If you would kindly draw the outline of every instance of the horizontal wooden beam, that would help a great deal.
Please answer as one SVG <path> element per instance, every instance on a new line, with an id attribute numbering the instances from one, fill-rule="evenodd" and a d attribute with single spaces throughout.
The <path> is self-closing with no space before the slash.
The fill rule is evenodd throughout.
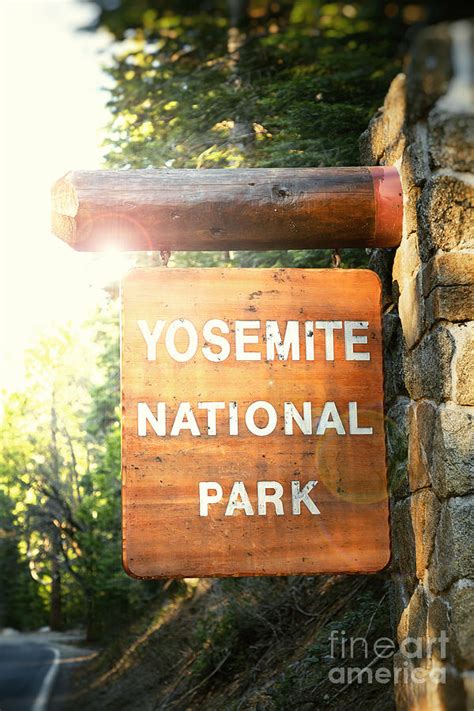
<path id="1" fill-rule="evenodd" d="M 400 243 L 402 228 L 402 189 L 397 169 L 392 167 L 359 168 L 301 168 L 178 170 L 77 171 L 69 173 L 54 184 L 52 191 L 52 229 L 55 234 L 78 251 L 97 251 L 113 248 L 125 251 L 188 250 L 245 250 L 366 247 L 393 247 Z"/>

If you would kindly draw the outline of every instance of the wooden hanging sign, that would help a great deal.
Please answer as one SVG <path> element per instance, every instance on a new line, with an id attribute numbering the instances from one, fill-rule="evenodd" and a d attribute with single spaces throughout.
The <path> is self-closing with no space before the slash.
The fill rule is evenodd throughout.
<path id="1" fill-rule="evenodd" d="M 307 574 L 337 572 L 373 572 L 385 567 L 389 557 L 388 511 L 384 427 L 380 281 L 373 272 L 364 270 L 248 269 L 152 269 L 133 270 L 122 285 L 123 531 L 124 566 L 128 573 L 139 578 Z"/>

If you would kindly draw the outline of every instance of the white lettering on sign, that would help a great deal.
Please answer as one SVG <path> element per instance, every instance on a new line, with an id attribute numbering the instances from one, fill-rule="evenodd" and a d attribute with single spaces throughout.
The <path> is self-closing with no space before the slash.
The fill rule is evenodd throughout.
<path id="1" fill-rule="evenodd" d="M 146 320 L 136 320 L 144 340 L 146 360 L 155 362 L 165 354 L 177 363 L 187 363 L 200 354 L 207 360 L 217 364 L 226 361 L 233 354 L 236 361 L 308 361 L 325 360 L 331 362 L 343 357 L 347 361 L 369 361 L 370 353 L 359 348 L 368 344 L 367 332 L 370 324 L 366 321 L 314 320 L 279 322 L 275 320 L 236 320 L 233 324 L 219 318 L 208 319 L 203 325 L 201 333 L 189 319 L 181 318 L 168 322 L 159 318 L 151 327 Z M 359 422 L 358 402 L 352 401 L 342 408 L 333 401 L 316 404 L 308 401 L 297 404 L 290 401 L 284 402 L 282 410 L 266 400 L 256 400 L 240 409 L 237 401 L 212 401 L 174 403 L 173 409 L 164 402 L 156 402 L 153 407 L 145 402 L 137 402 L 137 433 L 139 437 L 154 435 L 158 437 L 201 436 L 238 436 L 241 431 L 257 437 L 267 437 L 280 430 L 287 436 L 322 436 L 332 431 L 339 435 L 371 436 L 374 428 Z M 285 515 L 285 509 L 294 516 L 300 516 L 303 509 L 313 515 L 319 515 L 320 511 L 312 497 L 317 480 L 309 480 L 303 486 L 299 480 L 290 481 L 291 488 L 286 494 L 281 482 L 261 480 L 256 483 L 254 506 L 244 481 L 234 481 L 229 492 L 225 492 L 222 485 L 215 481 L 199 481 L 199 515 L 206 518 L 213 508 L 225 504 L 224 516 L 231 517 L 240 514 L 247 516 Z"/>
<path id="2" fill-rule="evenodd" d="M 277 321 L 266 321 L 266 341 L 267 361 L 275 360 L 275 352 L 279 360 L 288 360 L 291 349 L 292 356 L 291 360 L 297 361 L 300 360 L 299 333 L 299 321 L 288 321 L 283 339 L 282 338 Z"/>
<path id="3" fill-rule="evenodd" d="M 168 352 L 173 359 L 178 362 L 185 362 L 190 360 L 196 353 L 198 346 L 198 335 L 195 327 L 188 319 L 180 319 L 172 322 L 166 333 L 166 347 Z M 176 342 L 176 335 L 179 330 L 183 330 L 186 331 L 189 341 L 187 349 L 183 352 L 177 350 L 175 340 Z"/>
<path id="4" fill-rule="evenodd" d="M 274 481 L 257 481 L 257 487 L 256 498 L 258 515 L 267 515 L 267 505 L 271 504 L 275 515 L 280 516 L 285 514 L 284 489 L 281 483 Z M 310 479 L 301 490 L 301 481 L 293 480 L 290 485 L 291 515 L 301 515 L 301 509 L 302 503 L 312 515 L 319 515 L 320 511 L 309 493 L 314 489 L 318 482 Z M 243 511 L 246 516 L 255 516 L 255 510 L 252 504 L 244 481 L 235 481 L 228 496 L 225 512 L 225 516 L 234 516 L 236 511 Z M 209 507 L 220 503 L 224 500 L 223 487 L 218 482 L 212 481 L 199 482 L 199 515 L 205 517 L 209 515 Z"/>
<path id="5" fill-rule="evenodd" d="M 277 414 L 274 406 L 267 402 L 263 401 L 257 401 L 248 406 L 245 416 L 245 422 L 249 432 L 257 436 L 266 436 L 270 434 L 274 431 L 277 424 Z M 265 411 L 268 417 L 268 422 L 264 427 L 260 427 L 255 424 L 255 415 L 258 409 L 261 409 Z"/>
<path id="6" fill-rule="evenodd" d="M 225 513 L 225 516 L 233 516 L 236 510 L 243 510 L 247 516 L 254 515 L 254 511 L 249 499 L 244 483 L 241 481 L 236 481 L 233 485 L 229 498 Z"/>
<path id="7" fill-rule="evenodd" d="M 309 320 L 305 322 L 305 337 L 306 359 L 308 361 L 314 361 L 315 357 L 314 340 L 314 322 Z"/>
<path id="8" fill-rule="evenodd" d="M 238 403 L 235 401 L 231 401 L 229 404 L 229 435 L 236 436 L 238 435 Z"/>
<path id="9" fill-rule="evenodd" d="M 373 435 L 373 427 L 359 427 L 358 423 L 358 419 L 357 402 L 349 402 L 349 415 L 350 433 L 356 435 Z"/>
<path id="10" fill-rule="evenodd" d="M 312 514 L 320 514 L 319 510 L 312 499 L 309 496 L 309 492 L 317 485 L 318 481 L 311 480 L 304 486 L 303 490 L 300 490 L 300 481 L 292 481 L 292 513 L 295 515 L 301 515 L 301 504 L 304 503 L 305 505 Z"/>
<path id="11" fill-rule="evenodd" d="M 284 402 L 284 430 L 286 435 L 293 435 L 293 421 L 297 424 L 303 434 L 312 434 L 312 408 L 310 402 L 303 402 L 303 415 L 302 417 L 295 405 L 290 402 Z"/>
<path id="12" fill-rule="evenodd" d="M 147 422 L 151 425 L 155 433 L 159 436 L 166 436 L 166 403 L 162 402 L 157 403 L 156 409 L 158 414 L 155 417 L 146 403 L 141 402 L 137 404 L 138 410 L 138 435 L 143 437 L 147 435 Z"/>
<path id="13" fill-rule="evenodd" d="M 147 323 L 145 320 L 138 320 L 138 325 L 147 345 L 147 357 L 150 362 L 156 360 L 156 346 L 165 325 L 166 321 L 162 320 L 157 320 L 154 327 L 153 332 L 151 332 Z"/>
<path id="14" fill-rule="evenodd" d="M 301 413 L 293 402 L 284 402 L 283 412 L 278 413 L 274 405 L 266 401 L 260 400 L 252 403 L 247 407 L 243 420 L 246 429 L 249 433 L 259 437 L 270 436 L 278 426 L 279 416 L 283 421 L 283 433 L 290 436 L 300 432 L 304 435 L 324 436 L 328 430 L 335 430 L 338 435 L 364 435 L 369 436 L 373 434 L 373 428 L 359 425 L 358 402 L 349 402 L 347 412 L 344 417 L 345 425 L 335 402 L 329 401 L 323 404 L 319 418 L 313 418 L 313 403 L 304 401 Z M 156 416 L 147 403 L 141 402 L 137 403 L 137 435 L 144 438 L 149 435 L 148 424 L 157 437 L 178 436 L 183 432 L 188 432 L 193 436 L 238 435 L 242 424 L 239 414 L 239 407 L 237 401 L 227 403 L 219 401 L 197 402 L 195 410 L 189 402 L 179 402 L 170 430 L 168 427 L 166 402 L 158 402 L 155 407 Z M 198 420 L 199 411 L 207 411 L 206 423 L 200 427 Z M 262 425 L 255 422 L 258 412 L 262 413 L 267 422 Z M 294 429 L 293 423 L 297 424 L 297 430 Z"/>
<path id="15" fill-rule="evenodd" d="M 226 361 L 231 354 L 233 344 L 236 361 L 255 361 L 266 360 L 299 361 L 302 355 L 300 351 L 300 331 L 304 332 L 304 360 L 313 361 L 319 358 L 331 361 L 336 360 L 335 345 L 335 333 L 340 330 L 343 334 L 344 352 L 344 359 L 348 361 L 358 360 L 365 361 L 370 360 L 370 353 L 366 351 L 354 350 L 355 346 L 366 345 L 368 341 L 367 335 L 353 333 L 357 331 L 367 331 L 369 326 L 367 321 L 318 320 L 301 322 L 294 320 L 287 320 L 283 329 L 276 320 L 235 320 L 233 342 L 231 336 L 231 325 L 222 319 L 214 318 L 207 321 L 203 324 L 201 339 L 197 329 L 192 322 L 184 318 L 172 320 L 168 325 L 166 320 L 157 320 L 152 329 L 145 320 L 138 320 L 137 324 L 146 344 L 146 357 L 148 361 L 157 361 L 157 347 L 165 330 L 165 348 L 169 357 L 178 362 L 188 362 L 199 352 L 209 361 L 217 363 Z M 315 354 L 315 330 L 324 332 L 324 353 Z M 177 347 L 177 340 L 183 340 L 182 335 L 186 343 L 184 351 Z M 199 350 L 200 340 L 203 344 Z"/>
<path id="16" fill-rule="evenodd" d="M 327 430 L 332 428 L 335 429 L 338 435 L 345 435 L 345 430 L 340 417 L 335 403 L 331 401 L 325 403 L 317 428 L 316 434 L 323 435 Z"/>
<path id="17" fill-rule="evenodd" d="M 344 323 L 345 347 L 346 360 L 370 360 L 370 353 L 366 352 L 354 352 L 353 347 L 356 344 L 367 344 L 367 335 L 354 335 L 353 331 L 355 330 L 368 329 L 368 322 L 364 321 L 347 321 Z"/>
<path id="18" fill-rule="evenodd" d="M 281 500 L 283 493 L 283 487 L 279 482 L 273 481 L 257 481 L 257 488 L 258 512 L 259 515 L 266 515 L 267 511 L 267 504 L 271 503 L 274 506 L 276 515 L 283 515 L 284 513 L 283 504 Z M 268 490 L 273 491 L 273 493 L 269 495 Z"/>
<path id="19" fill-rule="evenodd" d="M 325 357 L 327 361 L 334 361 L 334 330 L 338 329 L 342 329 L 342 321 L 315 321 L 315 329 L 323 329 L 325 333 Z"/>
<path id="20" fill-rule="evenodd" d="M 258 344 L 259 337 L 258 334 L 249 334 L 245 332 L 249 330 L 256 330 L 260 328 L 260 321 L 256 320 L 247 321 L 245 320 L 237 320 L 235 323 L 235 354 L 236 360 L 245 361 L 257 361 L 261 359 L 261 353 L 254 351 L 246 351 L 245 346 L 249 344 Z"/>
<path id="21" fill-rule="evenodd" d="M 220 330 L 222 334 L 229 334 L 229 327 L 227 323 L 220 319 L 213 319 L 205 322 L 203 329 L 203 336 L 205 340 L 213 346 L 217 346 L 221 349 L 217 353 L 207 345 L 203 346 L 202 351 L 203 355 L 211 362 L 221 362 L 226 360 L 230 354 L 230 344 L 228 340 L 221 335 L 214 334 L 214 330 Z"/>
<path id="22" fill-rule="evenodd" d="M 201 434 L 194 414 L 191 408 L 191 404 L 188 402 L 180 402 L 177 413 L 172 427 L 170 432 L 170 436 L 178 436 L 182 430 L 189 430 L 193 436 L 198 436 Z"/>
<path id="23" fill-rule="evenodd" d="M 199 482 L 200 516 L 208 516 L 209 505 L 217 503 L 222 499 L 223 493 L 222 486 L 217 482 Z"/>
<path id="24" fill-rule="evenodd" d="M 226 404 L 223 402 L 198 402 L 198 409 L 207 409 L 207 435 L 213 436 L 217 434 L 217 410 L 224 409 Z"/>

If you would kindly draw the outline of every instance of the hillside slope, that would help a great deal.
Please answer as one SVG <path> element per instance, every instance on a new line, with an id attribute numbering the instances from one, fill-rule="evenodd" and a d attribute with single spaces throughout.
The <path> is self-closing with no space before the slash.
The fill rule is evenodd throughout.
<path id="1" fill-rule="evenodd" d="M 377 638 L 386 636 L 389 625 L 385 575 L 352 577 L 338 576 L 205 580 L 188 581 L 129 628 L 123 631 L 93 660 L 78 671 L 75 692 L 69 707 L 90 711 L 139 709 L 143 711 L 163 709 L 260 709 L 303 709 L 366 708 L 368 703 L 380 710 L 393 708 L 391 683 L 367 683 L 374 671 L 381 665 L 391 669 L 391 658 L 374 662 L 373 644 Z M 362 668 L 370 668 L 347 685 L 347 669 L 355 667 Z M 330 633 L 335 640 L 347 638 L 345 655 L 339 643 L 331 650 Z M 350 655 L 349 637 L 358 638 Z M 334 666 L 333 677 L 336 683 L 330 681 L 328 675 Z"/>

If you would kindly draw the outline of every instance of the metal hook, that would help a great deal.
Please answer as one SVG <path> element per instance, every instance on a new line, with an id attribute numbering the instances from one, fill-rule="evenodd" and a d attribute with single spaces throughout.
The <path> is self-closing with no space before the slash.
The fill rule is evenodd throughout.
<path id="1" fill-rule="evenodd" d="M 163 268 L 168 266 L 168 264 L 169 260 L 171 256 L 171 251 L 169 250 L 161 250 L 160 252 L 160 256 L 162 263 Z"/>
<path id="2" fill-rule="evenodd" d="M 332 252 L 331 263 L 333 268 L 340 268 L 341 262 L 341 256 L 338 249 L 336 247 Z"/>

